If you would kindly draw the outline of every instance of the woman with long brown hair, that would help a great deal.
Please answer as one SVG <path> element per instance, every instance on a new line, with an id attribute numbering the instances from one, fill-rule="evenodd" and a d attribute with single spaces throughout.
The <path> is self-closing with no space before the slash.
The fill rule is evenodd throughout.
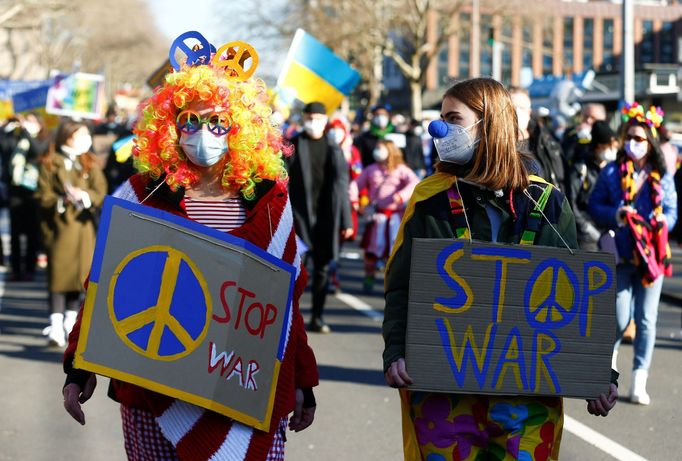
<path id="1" fill-rule="evenodd" d="M 97 165 L 95 155 L 91 152 L 92 140 L 88 126 L 82 122 L 67 120 L 58 127 L 52 148 L 42 161 L 36 194 L 40 209 L 40 225 L 48 258 L 48 280 L 50 323 L 47 332 L 50 344 L 63 347 L 76 319 L 84 282 L 89 272 L 95 244 L 97 214 L 107 190 L 105 177 Z"/>
<path id="2" fill-rule="evenodd" d="M 492 242 L 577 248 L 575 221 L 568 202 L 561 192 L 543 180 L 528 173 L 527 158 L 516 150 L 518 125 L 514 107 L 509 94 L 499 82 L 486 77 L 458 82 L 445 93 L 441 109 L 441 120 L 432 122 L 428 130 L 434 136 L 440 162 L 436 166 L 437 173 L 421 182 L 416 188 L 407 208 L 387 269 L 383 334 L 385 342 L 384 367 L 386 381 L 391 387 L 404 388 L 412 383 L 405 357 L 408 299 L 413 238 L 465 239 Z M 555 459 L 558 454 L 563 418 L 561 397 L 517 396 L 424 392 L 401 389 L 405 441 L 406 459 L 456 459 L 461 461 L 479 459 Z M 606 416 L 617 400 L 617 390 L 612 383 L 607 393 L 588 403 L 588 410 L 591 414 Z M 544 202 L 540 218 L 530 216 Z"/>

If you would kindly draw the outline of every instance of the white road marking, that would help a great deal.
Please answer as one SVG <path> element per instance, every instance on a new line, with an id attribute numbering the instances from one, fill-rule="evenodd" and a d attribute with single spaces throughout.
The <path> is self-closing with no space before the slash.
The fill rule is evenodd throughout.
<path id="1" fill-rule="evenodd" d="M 373 309 L 371 305 L 370 305 L 358 298 L 350 294 L 344 293 L 339 293 L 334 296 L 338 299 L 349 306 L 376 321 L 383 321 L 383 314 Z"/>
<path id="2" fill-rule="evenodd" d="M 592 445 L 598 448 L 618 460 L 623 461 L 647 461 L 647 459 L 637 454 L 625 447 L 610 439 L 567 415 L 564 415 L 564 428 L 568 431 Z"/>

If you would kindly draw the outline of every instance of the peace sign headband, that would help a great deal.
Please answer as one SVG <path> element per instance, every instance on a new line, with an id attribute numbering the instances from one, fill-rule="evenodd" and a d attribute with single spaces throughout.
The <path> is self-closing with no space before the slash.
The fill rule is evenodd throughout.
<path id="1" fill-rule="evenodd" d="M 218 50 L 202 35 L 196 31 L 189 31 L 182 34 L 174 40 L 170 48 L 169 57 L 170 62 L 175 71 L 180 71 L 182 64 L 177 60 L 176 53 L 179 51 L 186 56 L 185 64 L 190 66 L 209 65 L 215 68 L 223 68 L 228 76 L 243 82 L 252 76 L 259 62 L 259 57 L 252 45 L 242 41 L 232 41 L 221 46 Z M 194 45 L 188 44 L 188 40 L 194 40 Z"/>

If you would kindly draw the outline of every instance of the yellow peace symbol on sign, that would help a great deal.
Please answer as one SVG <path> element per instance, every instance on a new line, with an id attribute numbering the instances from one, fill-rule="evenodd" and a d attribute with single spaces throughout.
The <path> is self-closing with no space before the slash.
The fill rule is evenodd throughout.
<path id="1" fill-rule="evenodd" d="M 233 41 L 221 46 L 215 54 L 212 61 L 213 66 L 218 67 L 224 67 L 226 71 L 233 77 L 239 80 L 246 80 L 254 73 L 259 61 L 259 57 L 253 46 L 243 41 Z M 247 70 L 244 66 L 250 57 L 252 62 Z"/>
<path id="2" fill-rule="evenodd" d="M 551 258 L 539 265 L 527 283 L 525 296 L 526 316 L 530 326 L 537 328 L 558 328 L 570 323 L 578 312 L 578 280 L 575 274 L 564 262 Z"/>
<path id="3" fill-rule="evenodd" d="M 110 319 L 117 334 L 126 345 L 147 358 L 170 361 L 179 359 L 191 353 L 202 343 L 209 327 L 212 310 L 211 299 L 206 281 L 194 262 L 184 253 L 168 246 L 156 245 L 137 250 L 127 255 L 117 266 L 110 282 L 107 300 Z"/>

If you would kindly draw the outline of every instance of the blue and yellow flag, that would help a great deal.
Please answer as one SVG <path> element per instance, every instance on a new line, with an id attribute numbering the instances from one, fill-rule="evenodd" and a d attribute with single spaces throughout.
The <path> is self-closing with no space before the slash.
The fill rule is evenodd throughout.
<path id="1" fill-rule="evenodd" d="M 360 80 L 360 74 L 345 61 L 336 55 L 328 48 L 302 29 L 297 29 L 277 83 L 279 95 L 290 105 L 297 99 L 305 103 L 317 101 L 325 105 L 329 113 L 333 112 L 341 103 L 344 97 L 350 94 Z"/>

